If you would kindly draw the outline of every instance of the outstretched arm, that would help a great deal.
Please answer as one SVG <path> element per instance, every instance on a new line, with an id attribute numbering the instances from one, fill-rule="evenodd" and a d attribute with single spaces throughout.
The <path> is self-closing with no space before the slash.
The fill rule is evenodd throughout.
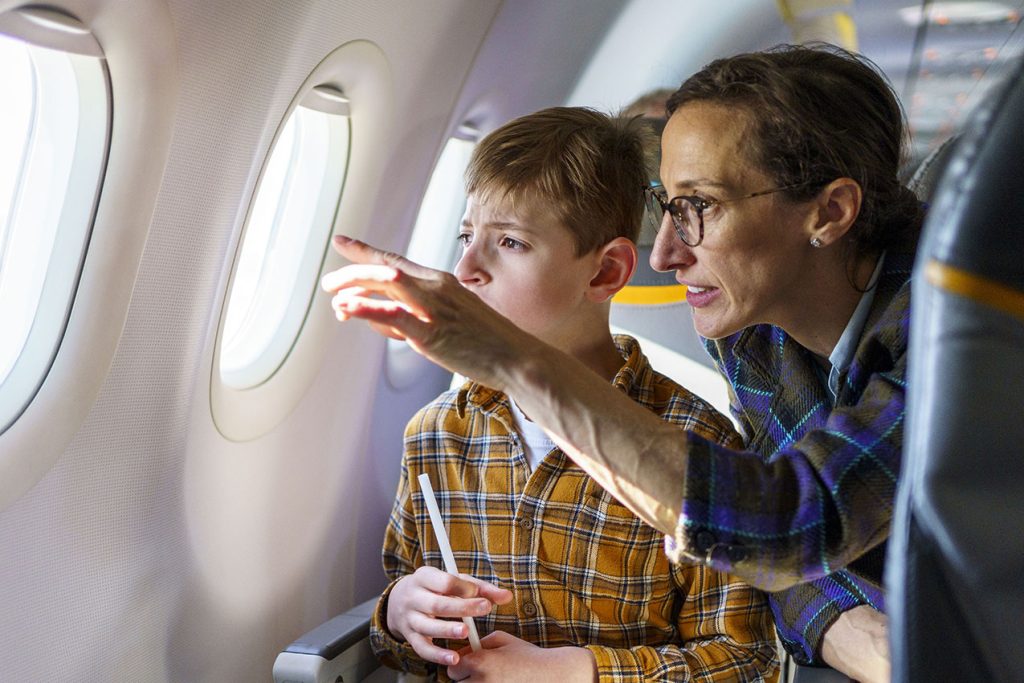
<path id="1" fill-rule="evenodd" d="M 686 458 L 685 443 L 679 431 L 633 401 L 575 359 L 531 336 L 489 307 L 447 273 L 421 267 L 397 255 L 378 250 L 359 241 L 335 237 L 335 248 L 355 264 L 323 276 L 323 288 L 334 293 L 332 304 L 338 320 L 362 319 L 387 336 L 407 340 L 416 350 L 434 362 L 512 396 L 518 404 L 551 434 L 561 448 L 613 495 L 645 521 L 670 536 L 675 533 L 680 511 L 680 495 Z"/>
<path id="2" fill-rule="evenodd" d="M 511 395 L 577 464 L 646 523 L 677 539 L 671 556 L 705 563 L 773 592 L 833 573 L 881 543 L 887 535 L 901 451 L 905 357 L 901 351 L 891 372 L 874 374 L 858 405 L 834 411 L 824 428 L 813 430 L 765 463 L 758 453 L 733 451 L 664 422 L 574 359 L 521 330 L 460 285 L 450 274 L 428 269 L 354 240 L 336 237 L 335 247 L 354 264 L 323 276 L 323 287 L 334 294 L 332 305 L 339 320 L 364 319 L 385 335 L 407 339 L 416 350 L 440 365 Z"/>

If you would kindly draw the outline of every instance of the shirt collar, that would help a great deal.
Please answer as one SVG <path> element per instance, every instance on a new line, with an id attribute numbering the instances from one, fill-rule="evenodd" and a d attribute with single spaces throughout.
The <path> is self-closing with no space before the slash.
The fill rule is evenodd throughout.
<path id="1" fill-rule="evenodd" d="M 616 334 L 613 339 L 623 359 L 623 365 L 612 380 L 612 384 L 636 400 L 640 392 L 638 387 L 645 379 L 650 367 L 637 341 L 628 335 Z M 472 404 L 486 412 L 493 413 L 501 406 L 510 409 L 507 403 L 511 403 L 503 393 L 468 379 L 457 392 L 455 404 L 458 415 L 463 418 L 468 404 Z"/>
<path id="2" fill-rule="evenodd" d="M 885 258 L 884 251 L 880 256 L 870 279 L 866 290 L 862 295 L 858 304 L 846 327 L 828 359 L 831 366 L 828 378 L 828 388 L 834 404 L 838 398 L 840 376 L 847 370 L 853 359 L 859 341 L 861 337 L 875 296 L 876 284 L 881 272 Z"/>

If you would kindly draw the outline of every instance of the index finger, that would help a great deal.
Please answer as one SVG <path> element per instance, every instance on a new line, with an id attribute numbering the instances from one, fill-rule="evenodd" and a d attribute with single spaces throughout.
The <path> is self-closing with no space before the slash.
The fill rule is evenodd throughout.
<path id="1" fill-rule="evenodd" d="M 344 235 L 335 235 L 332 240 L 332 244 L 336 251 L 349 260 L 356 264 L 379 265 L 388 266 L 417 277 L 428 277 L 433 273 L 440 272 L 411 261 L 400 255 L 376 248 L 361 241 Z"/>

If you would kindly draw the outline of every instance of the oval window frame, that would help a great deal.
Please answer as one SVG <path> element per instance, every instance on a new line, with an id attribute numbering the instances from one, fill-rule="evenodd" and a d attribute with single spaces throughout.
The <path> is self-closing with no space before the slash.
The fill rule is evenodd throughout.
<path id="1" fill-rule="evenodd" d="M 465 168 L 479 139 L 479 132 L 473 124 L 463 123 L 447 138 L 435 163 L 421 202 L 405 254 L 410 260 L 436 269 L 450 271 L 458 259 L 458 244 L 455 230 L 465 209 L 466 201 L 463 179 Z M 391 388 L 401 390 L 417 383 L 423 368 L 422 358 L 403 340 L 386 339 L 385 378 Z M 438 172 L 453 160 L 457 162 L 464 158 L 465 162 L 457 180 L 458 192 L 454 195 L 449 193 L 441 194 L 440 189 L 447 184 L 450 188 L 451 178 L 438 176 Z M 445 244 L 444 236 L 425 232 L 427 228 L 436 229 L 441 225 L 429 218 L 438 208 L 445 214 L 440 223 L 451 221 L 448 247 L 430 247 L 434 239 L 438 245 Z"/>
<path id="2" fill-rule="evenodd" d="M 30 5 L 6 10 L 4 14 L 26 9 L 50 14 L 42 22 L 15 16 L 7 31 L 41 44 L 67 40 L 66 48 L 84 54 L 101 48 L 109 84 L 108 102 L 111 115 L 104 169 L 91 223 L 91 230 L 63 334 L 44 379 L 22 413 L 0 436 L 0 510 L 4 510 L 36 485 L 53 467 L 78 432 L 97 399 L 115 353 L 128 310 L 170 146 L 179 84 L 173 22 L 165 3 L 158 0 L 136 0 L 130 13 L 112 0 L 98 0 L 85 6 L 80 2 L 46 6 Z M 134 96 L 122 99 L 117 93 L 130 93 Z"/>
<path id="3" fill-rule="evenodd" d="M 209 388 L 210 413 L 215 427 L 225 439 L 235 442 L 246 442 L 265 436 L 283 421 L 303 397 L 316 376 L 336 322 L 327 304 L 318 305 L 318 286 L 311 294 L 303 321 L 289 351 L 275 372 L 260 384 L 247 388 L 235 388 L 224 382 L 220 375 L 220 358 L 229 297 L 244 233 L 240 230 L 229 272 L 221 291 L 220 311 L 211 358 Z M 330 236 L 336 233 L 346 214 L 345 197 L 354 181 L 350 169 L 376 165 L 365 157 L 374 154 L 375 135 L 362 133 L 386 129 L 392 110 L 391 76 L 387 60 L 381 49 L 370 41 L 356 40 L 336 48 L 319 63 L 299 87 L 280 123 L 261 166 L 260 177 L 265 171 L 273 146 L 292 112 L 319 86 L 327 86 L 343 93 L 350 101 L 350 122 L 349 167 L 330 229 L 325 240 L 318 270 L 312 276 L 317 284 L 325 272 L 338 266 L 339 260 L 330 248 Z M 259 182 L 258 178 L 245 214 L 245 225 L 252 207 Z"/>
<path id="4" fill-rule="evenodd" d="M 42 67 L 37 58 L 52 64 L 48 70 L 67 70 L 73 77 L 77 95 L 75 131 L 63 133 L 73 139 L 71 155 L 59 164 L 61 178 L 56 179 L 64 189 L 59 207 L 51 206 L 47 213 L 60 208 L 52 223 L 53 236 L 30 325 L 25 331 L 19 350 L 0 380 L 0 434 L 12 426 L 28 407 L 45 381 L 63 341 L 93 229 L 108 160 L 112 119 L 111 83 L 108 69 L 98 44 L 87 27 L 72 16 L 54 9 L 31 6 L 12 10 L 0 16 L 5 34 L 12 28 L 13 39 L 25 41 L 30 50 L 44 48 L 42 52 L 30 58 L 36 70 Z M 47 90 L 59 90 L 56 94 L 43 92 L 44 102 L 49 100 L 51 106 L 32 115 L 50 121 L 56 109 L 65 109 L 62 99 L 67 94 L 63 88 L 52 84 Z M 45 151 L 41 159 L 32 156 L 34 165 L 48 166 Z M 102 112 L 94 106 L 102 101 Z M 56 61 L 67 59 L 66 67 Z"/>

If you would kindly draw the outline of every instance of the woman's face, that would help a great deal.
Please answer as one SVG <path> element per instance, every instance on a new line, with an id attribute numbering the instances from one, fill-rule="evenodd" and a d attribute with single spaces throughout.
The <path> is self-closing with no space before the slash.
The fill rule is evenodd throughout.
<path id="1" fill-rule="evenodd" d="M 713 202 L 721 200 L 704 211 L 704 239 L 696 248 L 685 245 L 676 235 L 668 216 L 663 218 L 651 257 L 651 266 L 660 271 L 675 270 L 677 281 L 688 287 L 687 295 L 698 334 L 710 338 L 722 338 L 753 324 L 768 323 L 785 326 L 801 310 L 801 302 L 813 289 L 810 237 L 816 210 L 815 201 L 792 203 L 780 193 L 744 198 L 752 193 L 775 189 L 775 182 L 748 160 L 752 130 L 745 111 L 710 103 L 690 103 L 679 108 L 669 120 L 662 137 L 661 179 L 669 198 L 681 195 L 696 195 Z"/>

